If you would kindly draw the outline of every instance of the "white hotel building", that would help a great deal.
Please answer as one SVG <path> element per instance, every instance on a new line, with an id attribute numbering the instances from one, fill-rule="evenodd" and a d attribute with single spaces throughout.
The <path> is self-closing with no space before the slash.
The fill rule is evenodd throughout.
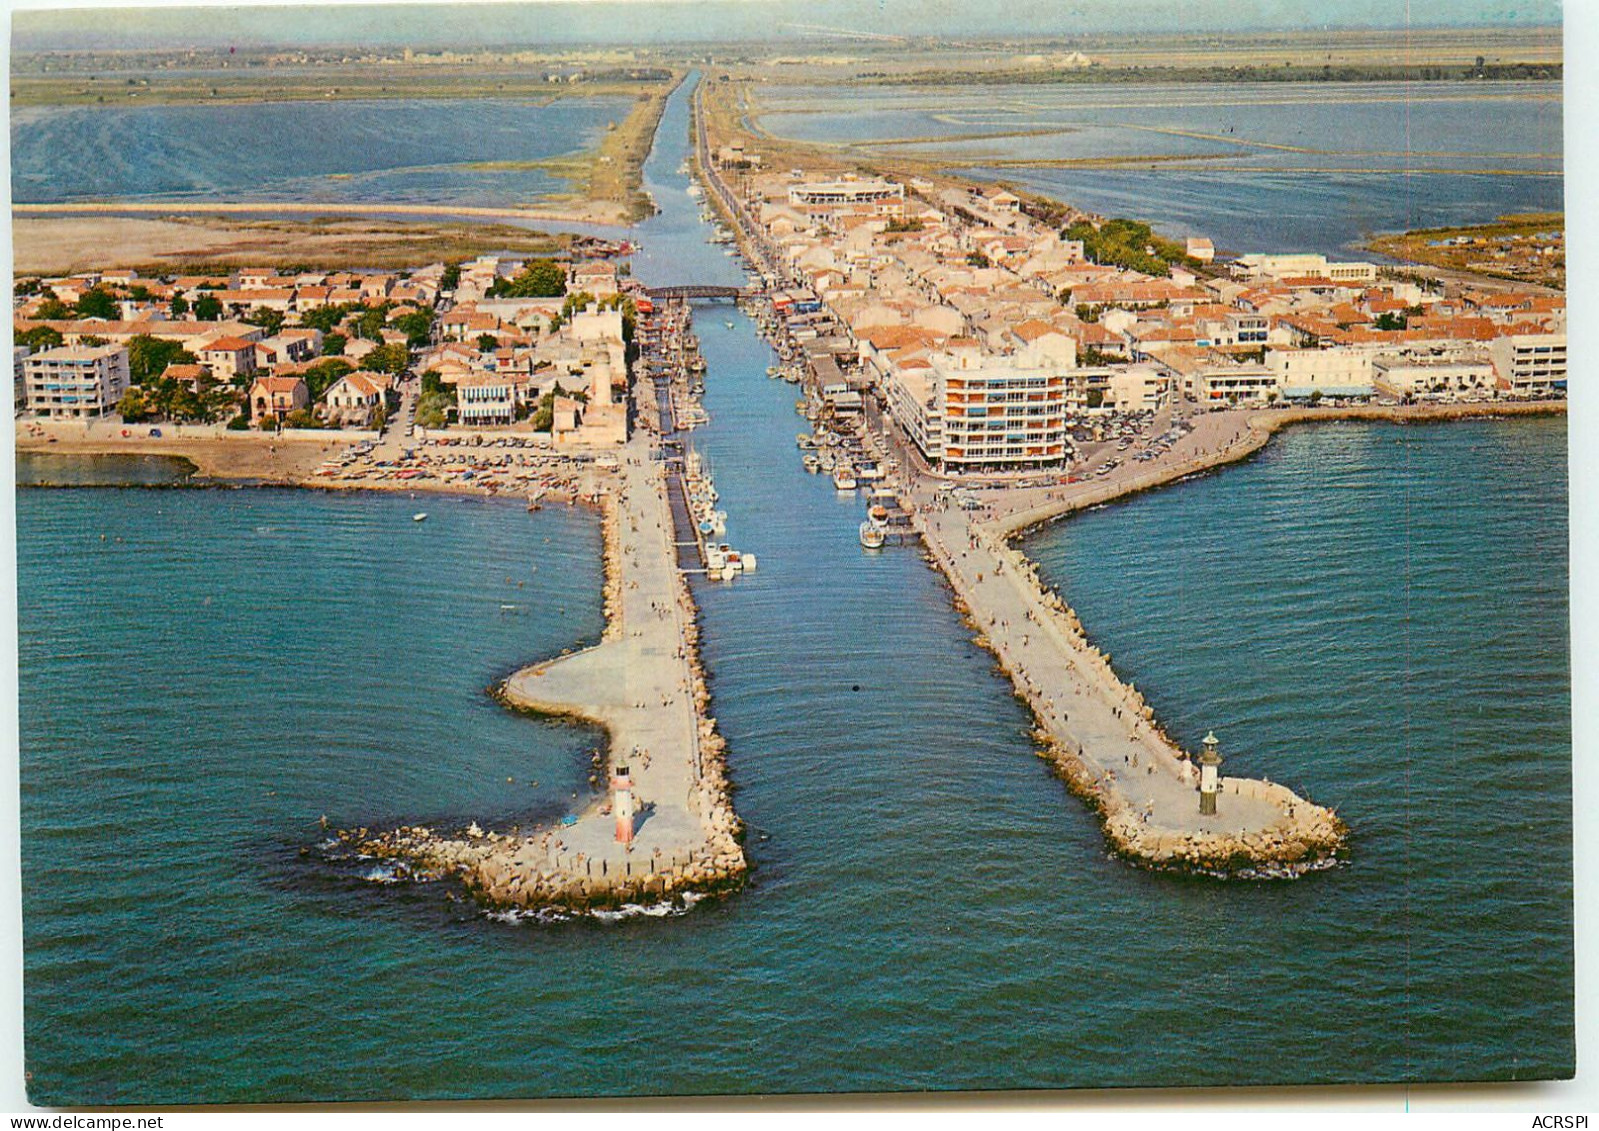
<path id="1" fill-rule="evenodd" d="M 1004 357 L 983 355 L 976 346 L 960 346 L 932 356 L 930 368 L 889 374 L 889 407 L 901 429 L 915 441 L 930 465 L 949 473 L 1014 471 L 1062 465 L 1071 455 L 1068 420 L 1072 381 L 1065 366 L 1050 364 L 1026 354 Z"/>
<path id="2" fill-rule="evenodd" d="M 24 359 L 25 392 L 28 410 L 40 415 L 59 418 L 97 418 L 114 409 L 129 387 L 128 350 L 118 345 L 93 346 L 64 346 L 34 354 Z"/>

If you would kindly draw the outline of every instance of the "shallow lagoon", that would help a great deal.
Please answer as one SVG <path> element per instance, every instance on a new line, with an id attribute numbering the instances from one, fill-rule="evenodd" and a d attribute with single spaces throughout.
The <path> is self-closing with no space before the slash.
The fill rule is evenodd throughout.
<path id="1" fill-rule="evenodd" d="M 1338 255 L 1373 233 L 1484 220 L 1512 211 L 1559 210 L 1562 206 L 1562 109 L 1559 83 L 1211 84 L 1134 86 L 870 87 L 845 90 L 790 86 L 763 88 L 758 93 L 757 125 L 778 135 L 803 140 L 855 141 L 877 152 L 975 163 L 968 176 L 1013 182 L 1091 211 L 1151 219 L 1170 235 L 1208 234 L 1224 251 L 1315 250 Z M 1055 167 L 1044 162 L 1101 161 L 1120 161 L 1116 168 Z"/>
<path id="2" fill-rule="evenodd" d="M 570 190 L 566 181 L 530 163 L 579 154 L 599 144 L 609 122 L 622 120 L 632 104 L 628 97 L 557 98 L 546 104 L 512 99 L 427 99 L 152 106 L 132 108 L 43 107 L 19 109 L 12 114 L 12 182 L 14 199 L 21 203 L 114 199 L 144 200 L 223 199 L 311 202 L 462 203 L 479 206 L 516 205 Z"/>

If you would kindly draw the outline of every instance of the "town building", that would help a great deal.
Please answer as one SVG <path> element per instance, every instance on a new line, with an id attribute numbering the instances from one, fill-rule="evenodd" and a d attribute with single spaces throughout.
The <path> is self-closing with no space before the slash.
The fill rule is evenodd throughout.
<path id="1" fill-rule="evenodd" d="M 1496 338 L 1489 344 L 1489 352 L 1496 374 L 1499 389 L 1513 397 L 1547 396 L 1566 387 L 1567 373 L 1567 355 L 1566 334 L 1516 334 Z"/>
<path id="2" fill-rule="evenodd" d="M 121 346 L 109 344 L 100 346 L 63 346 L 35 353 L 23 359 L 27 408 L 36 414 L 56 418 L 97 418 L 111 412 L 129 388 L 128 350 Z"/>
<path id="3" fill-rule="evenodd" d="M 263 424 L 269 417 L 281 423 L 290 413 L 310 407 L 309 391 L 305 381 L 299 377 L 283 376 L 259 376 L 251 385 L 248 396 L 252 417 L 258 424 Z"/>

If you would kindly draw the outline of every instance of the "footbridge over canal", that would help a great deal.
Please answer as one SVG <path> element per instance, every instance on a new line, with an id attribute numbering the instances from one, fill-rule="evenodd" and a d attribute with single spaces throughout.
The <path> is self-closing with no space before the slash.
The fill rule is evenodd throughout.
<path id="1" fill-rule="evenodd" d="M 652 300 L 680 300 L 735 301 L 742 298 L 759 296 L 762 292 L 755 289 L 728 286 L 688 284 L 654 287 L 648 288 L 647 293 Z"/>

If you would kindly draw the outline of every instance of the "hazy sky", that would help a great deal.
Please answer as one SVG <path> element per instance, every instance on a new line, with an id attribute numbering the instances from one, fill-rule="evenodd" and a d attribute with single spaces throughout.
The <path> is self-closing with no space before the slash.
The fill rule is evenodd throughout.
<path id="1" fill-rule="evenodd" d="M 192 7 L 14 11 L 13 49 L 290 44 L 441 45 L 445 46 L 590 42 L 633 43 L 743 39 L 795 39 L 821 28 L 901 35 L 1054 35 L 1082 32 L 1301 29 L 1330 26 L 1555 25 L 1562 19 L 1557 0 L 1249 0 L 804 0 L 554 0 L 530 3 L 508 3 L 215 7 L 198 20 Z"/>

